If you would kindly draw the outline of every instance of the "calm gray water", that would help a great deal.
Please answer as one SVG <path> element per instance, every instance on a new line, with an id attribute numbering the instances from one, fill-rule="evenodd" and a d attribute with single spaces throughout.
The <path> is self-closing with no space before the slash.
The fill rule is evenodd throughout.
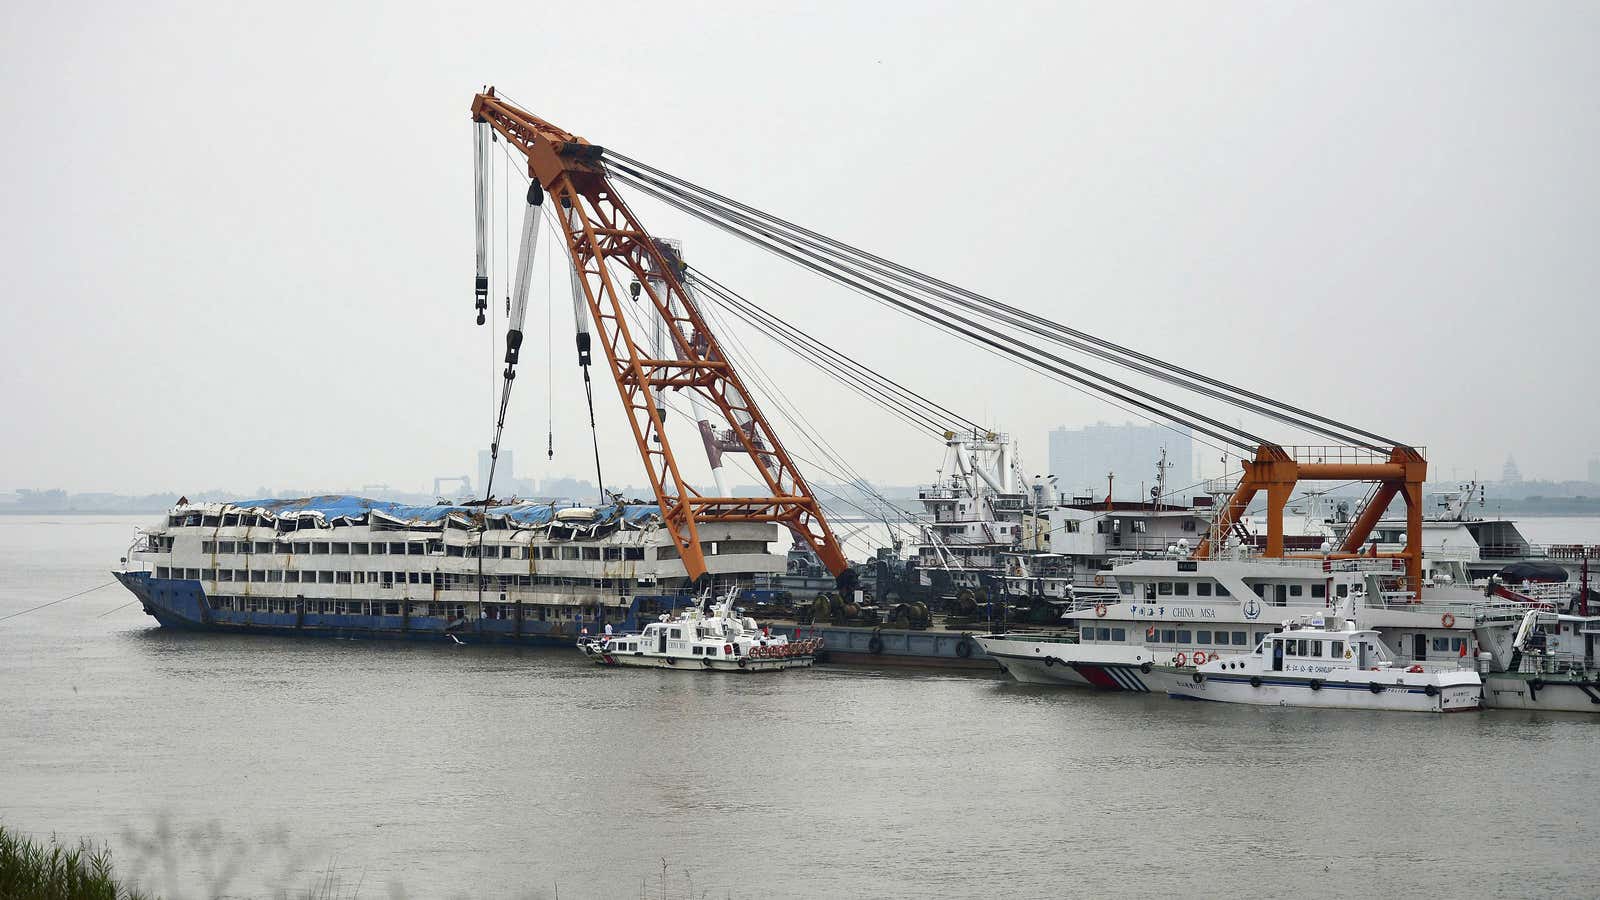
<path id="1" fill-rule="evenodd" d="M 0 624 L 0 823 L 36 834 L 93 837 L 114 846 L 120 871 L 171 897 L 299 895 L 322 882 L 333 896 L 661 897 L 673 897 L 1210 896 L 1594 896 L 1600 892 L 1600 793 L 1594 777 L 1600 717 L 1504 712 L 1442 717 L 1258 709 L 1019 686 L 996 678 L 827 668 L 758 678 L 598 670 L 570 653 L 164 634 L 133 605 L 103 616 L 130 598 L 115 586 Z M 101 583 L 144 517 L 25 517 L 0 516 L 0 616 Z"/>

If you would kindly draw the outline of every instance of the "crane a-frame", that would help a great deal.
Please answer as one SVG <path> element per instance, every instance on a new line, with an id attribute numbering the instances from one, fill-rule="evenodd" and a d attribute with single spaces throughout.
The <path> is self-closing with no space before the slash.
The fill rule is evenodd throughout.
<path id="1" fill-rule="evenodd" d="M 701 524 L 724 522 L 771 522 L 787 526 L 848 589 L 850 566 L 814 495 L 682 284 L 681 274 L 615 191 L 601 162 L 602 149 L 498 97 L 490 87 L 474 97 L 471 110 L 483 152 L 485 131 L 490 128 L 526 158 L 528 174 L 557 205 L 556 217 L 576 272 L 575 284 L 594 323 L 666 527 L 691 579 L 708 573 L 699 531 Z M 748 456 L 769 494 L 757 497 L 705 496 L 685 479 L 663 426 L 664 416 L 656 394 L 660 389 L 694 392 L 726 421 L 732 442 Z M 631 302 L 618 284 L 619 271 L 627 271 L 666 327 L 672 351 L 654 359 L 629 330 L 624 305 Z M 478 301 L 482 310 L 487 293 L 480 250 Z M 580 359 L 588 360 L 587 331 L 579 334 Z M 508 350 L 508 362 L 514 362 L 514 348 Z"/>

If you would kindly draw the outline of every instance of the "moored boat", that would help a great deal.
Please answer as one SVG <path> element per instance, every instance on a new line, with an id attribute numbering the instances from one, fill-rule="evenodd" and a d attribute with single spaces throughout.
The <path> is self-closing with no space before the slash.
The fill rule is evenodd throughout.
<path id="1" fill-rule="evenodd" d="M 736 591 L 731 591 L 713 608 L 706 598 L 701 605 L 671 616 L 664 614 L 638 632 L 625 634 L 606 634 L 579 639 L 578 649 L 593 661 L 603 666 L 673 668 L 700 671 L 769 671 L 812 666 L 823 643 L 818 638 L 790 641 L 785 634 L 757 627 L 755 620 L 739 615 L 734 606 Z"/>
<path id="2" fill-rule="evenodd" d="M 1287 620 L 1283 631 L 1269 634 L 1248 654 L 1220 656 L 1190 671 L 1168 666 L 1157 667 L 1151 678 L 1165 685 L 1171 697 L 1255 705 L 1421 712 L 1475 711 L 1482 706 L 1482 681 L 1476 670 L 1459 665 L 1397 662 L 1374 630 L 1360 628 L 1350 619 L 1327 620 L 1319 614 Z"/>

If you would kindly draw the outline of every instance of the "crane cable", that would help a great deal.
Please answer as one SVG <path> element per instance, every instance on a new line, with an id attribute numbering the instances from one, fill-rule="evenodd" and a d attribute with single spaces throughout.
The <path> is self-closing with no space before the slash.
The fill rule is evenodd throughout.
<path id="1" fill-rule="evenodd" d="M 878 398 L 878 402 L 887 409 L 899 411 L 901 402 L 918 406 L 923 412 L 925 421 L 937 425 L 942 422 L 945 427 L 936 430 L 948 432 L 950 424 L 979 430 L 977 423 L 884 376 L 831 347 L 730 289 L 695 266 L 687 265 L 687 269 L 696 284 L 710 294 L 732 313 L 769 336 L 782 341 L 804 359 L 808 354 L 829 362 L 857 377 L 867 379 L 891 396 Z M 824 367 L 819 368 L 844 385 L 859 389 L 860 385 L 845 373 Z M 794 349 L 795 344 L 801 345 L 804 349 Z"/>
<path id="2" fill-rule="evenodd" d="M 953 302 L 986 307 L 991 318 L 1015 317 L 1031 324 L 1012 324 L 1115 363 L 1160 378 L 1144 366 L 1155 366 L 1182 381 L 1168 381 L 1186 389 L 1202 393 L 1346 443 L 1369 446 L 1369 441 L 1390 446 L 1398 445 L 1395 441 L 1134 350 L 935 278 L 826 236 L 717 193 L 632 158 L 607 150 L 607 160 L 637 178 L 656 177 L 653 181 L 664 190 L 692 191 L 700 195 L 699 204 L 720 206 L 746 222 L 758 219 L 816 247 L 830 249 L 877 273 Z M 1277 414 L 1255 404 L 1265 404 L 1282 412 Z M 1071 339 L 1086 343 L 1099 350 L 1072 343 Z"/>
<path id="3" fill-rule="evenodd" d="M 806 260 L 775 245 L 764 242 L 761 236 L 737 229 L 669 196 L 658 196 L 621 175 L 619 180 L 639 188 L 688 214 L 840 284 L 871 296 L 875 299 L 930 322 L 943 329 L 964 335 L 990 347 L 1083 385 L 1090 389 L 1205 434 L 1241 450 L 1249 450 L 1268 442 L 1244 430 L 1180 406 L 1174 402 L 1123 383 L 1073 362 L 1016 341 L 1014 337 L 951 312 L 940 310 L 939 314 L 955 321 L 949 322 L 930 311 L 925 303 L 905 292 L 851 273 L 840 272 Z M 1197 424 L 1194 418 L 1214 426 L 1210 428 Z M 1157 408 L 1152 403 L 1170 408 L 1165 410 Z M 1097 384 L 1091 378 L 1108 383 Z"/>

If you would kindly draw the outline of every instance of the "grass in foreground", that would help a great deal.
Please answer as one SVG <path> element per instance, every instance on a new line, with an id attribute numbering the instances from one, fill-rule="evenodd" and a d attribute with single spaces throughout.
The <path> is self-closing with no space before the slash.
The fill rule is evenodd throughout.
<path id="1" fill-rule="evenodd" d="M 0 896 L 9 900 L 147 900 L 146 895 L 119 886 L 112 876 L 111 850 L 82 841 L 75 848 L 62 846 L 53 836 L 46 846 L 0 825 Z"/>

